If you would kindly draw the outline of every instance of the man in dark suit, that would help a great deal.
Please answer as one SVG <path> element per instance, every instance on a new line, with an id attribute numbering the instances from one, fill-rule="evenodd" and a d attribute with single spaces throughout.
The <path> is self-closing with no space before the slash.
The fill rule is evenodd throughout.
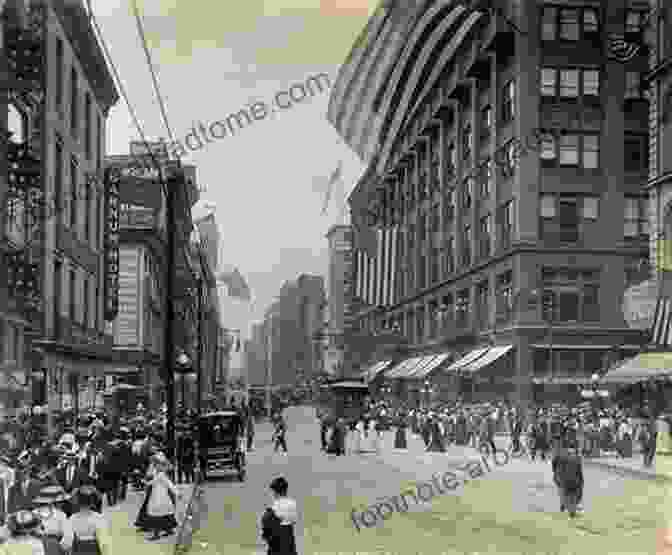
<path id="1" fill-rule="evenodd" d="M 10 514 L 20 510 L 31 510 L 33 507 L 33 499 L 39 495 L 40 490 L 44 484 L 36 479 L 25 469 L 16 473 L 16 482 L 9 488 L 8 495 L 7 512 Z"/>

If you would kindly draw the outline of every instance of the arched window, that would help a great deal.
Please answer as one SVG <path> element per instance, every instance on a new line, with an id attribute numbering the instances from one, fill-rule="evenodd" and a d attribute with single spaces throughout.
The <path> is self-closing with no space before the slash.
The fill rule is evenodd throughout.
<path id="1" fill-rule="evenodd" d="M 11 140 L 16 143 L 20 143 L 26 141 L 27 131 L 27 118 L 25 114 L 14 105 L 10 103 L 8 106 L 8 119 L 7 130 L 12 133 Z"/>

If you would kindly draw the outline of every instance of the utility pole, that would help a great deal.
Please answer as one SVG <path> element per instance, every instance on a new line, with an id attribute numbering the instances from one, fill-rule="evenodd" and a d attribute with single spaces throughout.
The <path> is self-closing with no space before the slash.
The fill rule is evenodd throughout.
<path id="1" fill-rule="evenodd" d="M 203 281 L 202 276 L 197 279 L 197 289 L 198 293 L 197 306 L 197 332 L 198 338 L 196 358 L 197 387 L 196 408 L 197 415 L 201 415 L 202 403 L 202 367 L 203 324 Z"/>
<path id="2" fill-rule="evenodd" d="M 179 182 L 178 176 L 174 176 L 166 181 L 166 231 L 167 259 L 166 286 L 166 314 L 164 332 L 164 354 L 163 358 L 165 376 L 167 419 L 166 429 L 168 458 L 171 462 L 175 462 L 175 395 L 174 372 L 174 361 L 175 355 L 173 341 L 173 328 L 175 317 L 175 309 L 173 301 L 173 290 L 175 266 L 175 231 L 176 226 L 175 207 L 175 188 Z"/>
<path id="3" fill-rule="evenodd" d="M 272 350 L 273 346 L 272 338 L 273 332 L 273 313 L 269 317 L 269 323 L 267 347 L 268 347 L 267 367 L 266 386 L 266 399 L 267 415 L 269 419 L 272 417 L 272 401 L 271 397 L 272 377 L 272 362 L 273 354 Z"/>

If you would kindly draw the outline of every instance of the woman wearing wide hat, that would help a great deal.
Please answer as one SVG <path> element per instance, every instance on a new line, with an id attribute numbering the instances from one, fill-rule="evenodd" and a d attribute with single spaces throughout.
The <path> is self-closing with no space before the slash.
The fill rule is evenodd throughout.
<path id="1" fill-rule="evenodd" d="M 72 543 L 72 529 L 68 518 L 64 512 L 58 505 L 62 503 L 68 501 L 70 497 L 61 486 L 48 486 L 41 489 L 39 495 L 34 499 L 34 503 L 37 507 L 35 511 L 41 519 L 41 529 L 43 538 L 49 542 L 53 542 L 57 546 L 63 551 L 67 550 Z"/>
<path id="2" fill-rule="evenodd" d="M 71 551 L 71 555 L 103 555 L 107 553 L 112 553 L 111 544 L 111 538 L 106 520 L 102 515 L 94 510 L 100 496 L 97 490 L 91 486 L 83 486 L 77 492 L 77 504 L 79 508 L 78 512 L 72 515 L 69 520 L 72 531 L 71 544 L 65 547 Z"/>
<path id="3" fill-rule="evenodd" d="M 39 516 L 32 511 L 26 510 L 19 510 L 9 516 L 7 525 L 8 525 L 10 536 L 6 542 L 0 547 L 0 552 L 4 555 L 52 555 L 48 549 L 45 543 L 38 535 L 41 522 Z"/>
<path id="4" fill-rule="evenodd" d="M 168 475 L 172 465 L 163 453 L 157 453 L 151 458 L 154 469 L 151 485 L 151 491 L 147 506 L 147 514 L 145 527 L 153 533 L 149 540 L 158 540 L 162 532 L 165 535 L 171 535 L 177 526 L 177 522 L 175 518 L 177 499 L 182 497 Z"/>

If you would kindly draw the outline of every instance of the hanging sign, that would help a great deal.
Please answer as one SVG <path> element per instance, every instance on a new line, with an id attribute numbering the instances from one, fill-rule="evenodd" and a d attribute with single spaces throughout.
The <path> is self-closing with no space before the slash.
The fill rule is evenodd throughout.
<path id="1" fill-rule="evenodd" d="M 104 291 L 105 307 L 105 319 L 109 321 L 117 317 L 119 300 L 119 192 L 120 174 L 118 168 L 108 168 L 105 175 L 105 209 L 106 219 L 105 242 L 105 287 Z"/>

